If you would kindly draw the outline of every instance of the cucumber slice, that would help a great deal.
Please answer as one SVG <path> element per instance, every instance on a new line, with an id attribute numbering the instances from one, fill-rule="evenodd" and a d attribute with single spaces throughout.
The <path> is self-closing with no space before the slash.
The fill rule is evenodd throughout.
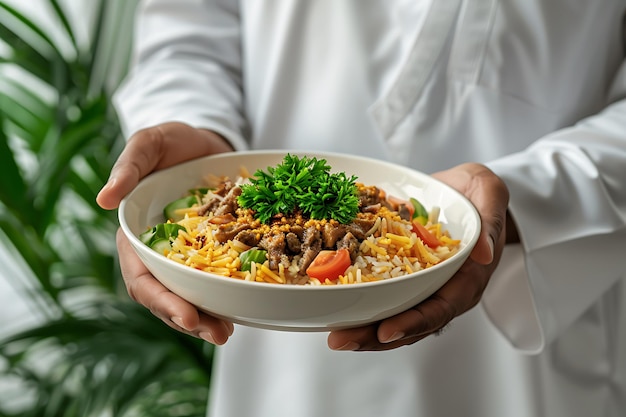
<path id="1" fill-rule="evenodd" d="M 172 201 L 165 206 L 163 211 L 165 218 L 173 222 L 176 222 L 183 219 L 184 215 L 179 213 L 178 210 L 192 207 L 194 204 L 198 203 L 198 198 L 194 195 L 188 196 Z"/>
<path id="2" fill-rule="evenodd" d="M 165 239 L 161 238 L 155 240 L 151 243 L 150 248 L 161 254 L 165 254 L 166 249 L 167 250 L 171 250 L 171 244 L 169 239 Z"/>
<path id="3" fill-rule="evenodd" d="M 157 226 L 151 228 L 139 235 L 139 239 L 145 244 L 149 246 L 150 246 L 150 243 L 155 235 L 157 230 Z"/>
<path id="4" fill-rule="evenodd" d="M 141 234 L 139 237 L 142 242 L 153 249 L 157 246 L 157 251 L 162 253 L 164 249 L 171 249 L 171 241 L 177 237 L 180 230 L 185 230 L 184 226 L 174 223 L 161 223 Z M 161 241 L 166 242 L 168 246 L 166 248 Z"/>

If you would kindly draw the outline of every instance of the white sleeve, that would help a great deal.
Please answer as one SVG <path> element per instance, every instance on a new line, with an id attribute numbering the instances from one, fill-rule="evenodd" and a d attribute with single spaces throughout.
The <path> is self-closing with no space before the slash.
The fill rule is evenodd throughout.
<path id="1" fill-rule="evenodd" d="M 128 136 L 140 129 L 165 122 L 178 121 L 200 128 L 211 129 L 223 135 L 238 149 L 244 149 L 247 125 L 243 116 L 243 104 L 241 62 L 240 25 L 237 1 L 221 0 L 147 0 L 140 3 L 137 10 L 133 54 L 133 64 L 128 77 L 114 96 L 114 101 L 124 133 Z"/>
<path id="2" fill-rule="evenodd" d="M 484 295 L 482 305 L 492 321 L 517 349 L 529 352 L 539 352 L 603 296 L 605 292 L 626 276 L 626 101 L 617 101 L 602 112 L 586 119 L 571 127 L 556 132 L 538 141 L 526 150 L 492 162 L 487 165 L 506 182 L 510 190 L 510 210 L 519 230 L 522 244 L 506 248 L 503 259 Z"/>

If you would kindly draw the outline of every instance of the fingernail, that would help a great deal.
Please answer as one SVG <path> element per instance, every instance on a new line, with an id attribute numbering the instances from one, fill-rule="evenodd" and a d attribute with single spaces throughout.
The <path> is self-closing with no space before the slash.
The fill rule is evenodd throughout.
<path id="1" fill-rule="evenodd" d="M 359 349 L 360 347 L 361 346 L 357 343 L 353 341 L 349 341 L 344 345 L 338 348 L 333 349 L 335 350 L 344 351 L 354 351 Z"/>
<path id="2" fill-rule="evenodd" d="M 200 332 L 199 335 L 199 337 L 208 342 L 212 344 L 216 344 L 215 340 L 213 338 L 212 334 L 209 332 Z"/>
<path id="3" fill-rule="evenodd" d="M 232 335 L 234 332 L 234 325 L 232 323 L 228 323 L 224 322 L 224 325 L 226 329 L 229 336 L 233 336 Z"/>
<path id="4" fill-rule="evenodd" d="M 396 332 L 387 338 L 383 339 L 380 340 L 381 343 L 390 343 L 398 340 L 404 337 L 405 335 L 405 333 L 401 332 Z"/>
<path id="5" fill-rule="evenodd" d="M 171 321 L 175 323 L 178 326 L 188 331 L 190 330 L 185 326 L 181 317 L 175 316 L 171 318 Z"/>

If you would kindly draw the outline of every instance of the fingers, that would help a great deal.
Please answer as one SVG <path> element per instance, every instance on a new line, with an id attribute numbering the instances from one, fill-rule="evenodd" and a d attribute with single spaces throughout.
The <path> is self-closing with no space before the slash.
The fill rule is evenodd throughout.
<path id="1" fill-rule="evenodd" d="M 210 154 L 231 151 L 232 148 L 224 138 L 213 132 L 201 129 L 196 129 L 182 123 L 172 122 L 141 130 L 132 136 L 112 168 L 109 179 L 96 198 L 97 203 L 104 209 L 113 209 L 118 207 L 122 199 L 137 186 L 140 180 L 152 172 L 188 160 Z M 224 344 L 233 332 L 233 324 L 200 312 L 192 305 L 171 292 L 152 276 L 134 251 L 122 232 L 118 230 L 117 241 L 121 270 L 130 297 L 147 308 L 169 326 L 177 330 L 206 340 L 215 344 Z"/>
<path id="2" fill-rule="evenodd" d="M 112 168 L 109 179 L 98 195 L 96 201 L 103 209 L 113 209 L 118 207 L 121 200 L 137 185 L 140 180 L 153 171 L 171 166 L 188 160 L 207 155 L 229 151 L 233 149 L 224 138 L 213 132 L 201 129 L 196 129 L 182 123 L 172 122 L 141 130 L 132 136 Z"/>
<path id="3" fill-rule="evenodd" d="M 469 259 L 462 268 L 448 283 L 426 300 L 406 311 L 374 325 L 360 328 L 331 332 L 328 338 L 328 345 L 331 349 L 340 350 L 376 351 L 387 350 L 414 343 L 428 336 L 441 333 L 454 318 L 467 311 L 477 304 L 488 281 L 490 267 L 486 267 Z"/>
<path id="4" fill-rule="evenodd" d="M 481 232 L 478 240 L 470 256 L 475 261 L 484 265 L 490 264 L 499 257 L 497 252 L 501 250 L 505 237 L 509 195 L 507 187 L 502 180 L 484 165 L 473 163 L 466 163 L 445 171 L 433 174 L 434 177 L 446 183 L 460 192 L 473 203 L 481 218 Z"/>
<path id="5" fill-rule="evenodd" d="M 117 236 L 117 243 L 120 256 L 120 265 L 128 293 L 130 297 L 150 310 L 152 314 L 159 318 L 169 326 L 174 329 L 218 345 L 225 343 L 232 334 L 234 329 L 233 324 L 216 318 L 200 312 L 192 305 L 171 292 L 152 276 L 135 252 L 122 232 L 118 229 Z"/>
<path id="6" fill-rule="evenodd" d="M 498 257 L 496 252 L 502 249 L 506 235 L 505 226 L 506 224 L 508 203 L 509 199 L 508 190 L 502 181 L 490 171 L 484 171 L 473 179 L 472 193 L 470 195 L 470 199 L 475 206 L 479 213 L 481 218 L 481 232 L 475 247 L 470 255 L 473 260 L 481 264 L 486 265 L 490 264 Z"/>
<path id="7" fill-rule="evenodd" d="M 328 345 L 330 349 L 341 351 L 383 351 L 390 350 L 409 345 L 419 341 L 431 334 L 414 335 L 406 336 L 390 342 L 384 343 L 379 341 L 377 337 L 378 326 L 372 325 L 365 327 L 331 332 L 328 338 Z"/>
<path id="8" fill-rule="evenodd" d="M 103 209 L 113 209 L 117 207 L 124 196 L 133 190 L 140 180 L 154 170 L 160 161 L 164 146 L 164 139 L 161 128 L 151 128 L 140 131 L 131 137 L 126 146 L 112 168 L 109 179 L 98 195 L 96 201 Z"/>
<path id="9" fill-rule="evenodd" d="M 448 282 L 430 297 L 421 303 L 406 311 L 375 324 L 359 328 L 331 332 L 328 338 L 328 346 L 334 350 L 378 351 L 392 349 L 402 346 L 409 345 L 431 335 L 440 334 L 450 323 L 454 318 L 466 312 L 478 304 L 493 272 L 497 265 L 497 260 L 489 265 L 483 265 L 474 261 L 470 257 Z"/>
<path id="10" fill-rule="evenodd" d="M 414 343 L 430 335 L 439 333 L 456 317 L 474 307 L 479 301 L 500 258 L 506 237 L 506 224 L 508 200 L 508 191 L 504 183 L 489 169 L 479 164 L 464 164 L 457 167 L 433 175 L 462 193 L 474 204 L 481 218 L 481 233 L 476 245 L 470 256 L 456 274 L 441 288 L 425 301 L 404 312 L 376 324 L 359 328 L 331 332 L 328 338 L 328 347 L 337 350 L 387 350 Z"/>
<path id="11" fill-rule="evenodd" d="M 356 351 L 382 351 L 389 350 L 414 343 L 426 337 L 428 335 L 417 335 L 405 336 L 395 340 L 385 343 L 381 342 L 378 338 L 378 325 L 371 325 L 369 326 L 331 332 L 328 337 L 328 345 L 331 350 Z"/>

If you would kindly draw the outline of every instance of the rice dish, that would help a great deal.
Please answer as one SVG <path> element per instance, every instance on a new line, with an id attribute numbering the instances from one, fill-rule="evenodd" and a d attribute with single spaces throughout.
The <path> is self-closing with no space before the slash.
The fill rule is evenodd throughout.
<path id="1" fill-rule="evenodd" d="M 239 178 L 211 177 L 202 191 L 192 190 L 186 207 L 178 207 L 166 214 L 166 225 L 177 225 L 172 236 L 165 239 L 167 244 L 150 246 L 171 260 L 195 269 L 236 279 L 286 285 L 342 285 L 391 279 L 413 273 L 443 262 L 459 250 L 460 241 L 451 237 L 439 219 L 438 209 L 434 207 L 418 214 L 411 202 L 390 196 L 375 186 L 362 184 L 352 179 L 358 210 L 350 221 L 342 221 L 332 218 L 314 218 L 301 210 L 297 203 L 292 213 L 273 213 L 265 222 L 260 220 L 254 207 L 242 208 L 242 190 L 250 184 L 251 177 L 245 170 Z M 323 253 L 334 255 L 343 250 L 349 254 L 349 265 L 332 276 L 314 275 L 306 273 Z M 242 253 L 263 252 L 264 260 L 247 262 L 245 269 Z M 142 238 L 147 245 L 156 230 L 153 226 L 147 237 Z"/>

